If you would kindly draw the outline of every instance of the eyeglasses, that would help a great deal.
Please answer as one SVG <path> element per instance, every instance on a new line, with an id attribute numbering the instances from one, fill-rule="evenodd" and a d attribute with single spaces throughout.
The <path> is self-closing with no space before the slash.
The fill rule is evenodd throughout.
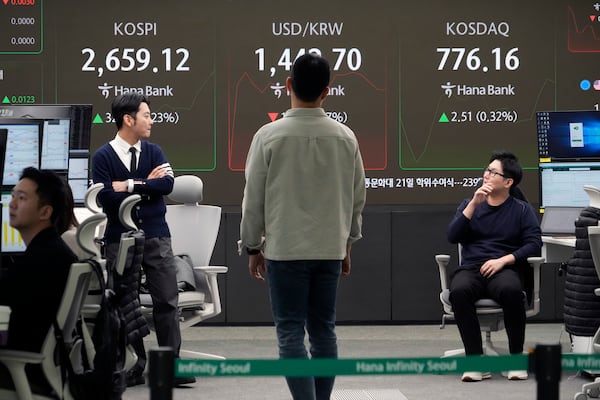
<path id="1" fill-rule="evenodd" d="M 508 176 L 504 175 L 504 174 L 492 169 L 488 167 L 487 166 L 484 170 L 484 173 L 488 172 L 491 176 L 492 177 L 496 177 L 494 176 L 498 175 L 504 178 L 509 178 Z"/>

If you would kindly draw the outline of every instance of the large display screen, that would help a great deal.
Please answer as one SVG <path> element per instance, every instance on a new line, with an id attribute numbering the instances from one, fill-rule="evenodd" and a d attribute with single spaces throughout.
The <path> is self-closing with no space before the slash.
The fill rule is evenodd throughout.
<path id="1" fill-rule="evenodd" d="M 76 205 L 83 206 L 85 192 L 89 184 L 89 166 L 92 108 L 91 104 L 54 105 L 34 104 L 32 105 L 0 105 L 0 115 L 1 185 L 2 195 L 0 201 L 2 208 L 1 220 L 2 228 L 0 236 L 0 251 L 4 253 L 24 251 L 25 246 L 18 232 L 10 227 L 8 215 L 11 189 L 17 184 L 24 168 L 31 166 L 38 168 L 53 170 L 67 181 L 71 187 Z"/>
<path id="2" fill-rule="evenodd" d="M 510 150 L 518 155 L 527 172 L 521 186 L 534 204 L 539 189 L 536 112 L 542 110 L 595 110 L 600 102 L 600 6 L 593 0 L 509 0 L 505 1 L 471 0 L 406 2 L 390 0 L 353 1 L 182 0 L 174 2 L 31 0 L 8 0 L 0 3 L 0 102 L 15 104 L 56 103 L 91 103 L 94 107 L 91 152 L 114 137 L 116 129 L 110 111 L 111 100 L 120 93 L 135 91 L 148 95 L 155 122 L 151 140 L 161 145 L 177 174 L 198 174 L 205 182 L 205 201 L 212 204 L 240 206 L 243 192 L 245 159 L 252 136 L 261 125 L 281 117 L 291 102 L 283 84 L 296 57 L 306 52 L 318 52 L 330 61 L 332 72 L 331 91 L 323 106 L 330 117 L 351 126 L 359 139 L 367 175 L 369 205 L 454 204 L 471 195 L 493 150 Z"/>

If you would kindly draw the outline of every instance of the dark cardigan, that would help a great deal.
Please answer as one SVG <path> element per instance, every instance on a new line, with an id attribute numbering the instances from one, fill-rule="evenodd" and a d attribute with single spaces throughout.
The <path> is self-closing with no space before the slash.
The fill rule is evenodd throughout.
<path id="1" fill-rule="evenodd" d="M 142 198 L 133 211 L 132 216 L 138 228 L 144 231 L 146 238 L 163 237 L 170 237 L 169 229 L 165 219 L 166 205 L 163 195 L 167 195 L 172 191 L 174 179 L 171 175 L 155 179 L 146 179 L 152 170 L 159 165 L 168 164 L 166 157 L 161 148 L 157 145 L 146 141 L 141 141 L 141 151 L 137 171 L 132 175 L 109 143 L 99 148 L 93 157 L 92 170 L 92 176 L 95 183 L 104 183 L 104 189 L 99 193 L 98 198 L 107 217 L 107 224 L 105 232 L 105 239 L 107 243 L 119 242 L 122 233 L 129 230 L 120 223 L 119 216 L 119 207 L 124 198 L 131 195 L 131 193 L 117 193 L 112 188 L 112 182 L 133 179 L 139 183 L 134 186 L 133 194 L 140 194 Z"/>

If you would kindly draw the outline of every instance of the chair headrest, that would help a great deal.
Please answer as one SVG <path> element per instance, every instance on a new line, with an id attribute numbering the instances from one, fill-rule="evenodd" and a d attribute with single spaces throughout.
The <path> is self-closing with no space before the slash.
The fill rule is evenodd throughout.
<path id="1" fill-rule="evenodd" d="M 87 253 L 91 256 L 93 256 L 99 259 L 101 256 L 100 251 L 95 241 L 97 233 L 98 226 L 106 222 L 106 215 L 103 213 L 96 213 L 89 216 L 83 221 L 80 224 L 77 229 L 76 237 L 78 245 Z"/>
<path id="2" fill-rule="evenodd" d="M 203 196 L 203 182 L 199 177 L 192 175 L 182 175 L 175 178 L 172 192 L 168 196 L 169 199 L 177 203 L 194 204 L 202 202 Z"/>
<path id="3" fill-rule="evenodd" d="M 141 200 L 141 196 L 138 194 L 132 194 L 124 199 L 121 203 L 119 209 L 119 218 L 122 225 L 131 230 L 137 231 L 139 229 L 133 220 L 132 213 L 133 207 Z"/>
<path id="4" fill-rule="evenodd" d="M 104 187 L 104 183 L 95 183 L 88 188 L 85 194 L 84 199 L 84 203 L 87 209 L 88 209 L 94 213 L 102 212 L 102 207 L 98 203 L 97 197 L 99 193 Z"/>
<path id="5" fill-rule="evenodd" d="M 600 208 L 600 189 L 594 186 L 590 185 L 584 185 L 583 187 L 584 191 L 588 194 L 590 201 L 590 206 L 596 208 Z"/>

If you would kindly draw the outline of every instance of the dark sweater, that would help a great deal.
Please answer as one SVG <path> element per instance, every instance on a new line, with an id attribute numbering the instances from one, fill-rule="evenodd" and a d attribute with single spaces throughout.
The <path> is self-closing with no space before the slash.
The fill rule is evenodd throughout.
<path id="1" fill-rule="evenodd" d="M 71 264 L 76 261 L 76 256 L 64 242 L 54 228 L 47 228 L 36 235 L 29 244 L 23 256 L 19 256 L 14 264 L 9 270 L 6 278 L 0 279 L 0 304 L 11 306 L 11 312 L 7 347 L 13 349 L 39 352 L 52 324 L 55 319 L 61 301 Z"/>
<path id="2" fill-rule="evenodd" d="M 491 206 L 485 202 L 477 206 L 471 219 L 466 218 L 462 213 L 471 199 L 466 199 L 460 204 L 453 219 L 449 225 L 447 233 L 448 240 L 452 243 L 462 243 L 462 253 L 461 268 L 478 268 L 487 260 L 501 257 L 512 253 L 516 259 L 515 264 L 524 264 L 529 256 L 540 256 L 542 243 L 540 226 L 534 211 L 530 204 L 510 196 L 501 206 Z"/>
<path id="3" fill-rule="evenodd" d="M 167 159 L 161 148 L 157 145 L 146 141 L 142 141 L 137 171 L 132 175 L 109 143 L 99 148 L 92 158 L 92 176 L 94 183 L 104 183 L 104 189 L 99 193 L 98 198 L 104 212 L 107 216 L 107 225 L 105 233 L 105 240 L 109 243 L 119 242 L 122 233 L 129 230 L 120 223 L 118 212 L 120 205 L 124 198 L 132 194 L 127 192 L 115 192 L 112 188 L 112 182 L 133 179 L 141 183 L 134 185 L 133 193 L 141 195 L 142 199 L 134 209 L 132 217 L 138 228 L 144 231 L 146 238 L 159 237 L 170 237 L 169 229 L 165 219 L 166 209 L 166 204 L 163 196 L 169 194 L 172 190 L 174 180 L 172 176 L 166 176 L 162 178 L 147 179 L 147 177 L 155 167 L 168 163 Z"/>
<path id="4" fill-rule="evenodd" d="M 29 351 L 39 353 L 52 325 L 56 318 L 72 262 L 76 262 L 76 256 L 65 243 L 54 228 L 47 228 L 37 234 L 28 245 L 24 254 L 16 258 L 15 264 L 11 266 L 6 277 L 0 280 L 0 303 L 11 307 L 7 348 L 11 349 Z M 27 377 L 34 393 L 49 395 L 52 391 L 39 364 L 31 364 L 26 366 Z M 0 363 L 0 387 L 10 387 L 10 381 L 8 371 Z"/>

